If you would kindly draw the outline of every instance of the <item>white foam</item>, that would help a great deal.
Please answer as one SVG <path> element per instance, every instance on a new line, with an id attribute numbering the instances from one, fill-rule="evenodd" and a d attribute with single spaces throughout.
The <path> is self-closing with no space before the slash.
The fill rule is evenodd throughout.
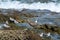
<path id="1" fill-rule="evenodd" d="M 35 10 L 40 9 L 42 10 L 47 9 L 51 11 L 58 12 L 60 12 L 60 4 L 59 2 L 57 6 L 57 4 L 52 2 L 46 3 L 40 3 L 40 2 L 28 4 L 29 3 L 22 3 L 18 1 L 9 1 L 11 2 L 7 1 L 9 2 L 0 2 L 0 8 L 9 9 L 25 9 L 23 8 L 27 9 L 31 9 Z"/>

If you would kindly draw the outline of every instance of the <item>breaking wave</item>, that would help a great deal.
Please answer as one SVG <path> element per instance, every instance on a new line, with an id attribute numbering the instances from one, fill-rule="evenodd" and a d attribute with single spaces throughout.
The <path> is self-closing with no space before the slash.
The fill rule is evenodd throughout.
<path id="1" fill-rule="evenodd" d="M 7 1 L 6 0 L 4 1 L 0 1 L 0 8 L 7 9 L 15 9 L 19 10 L 26 9 L 39 10 L 37 9 L 44 10 L 45 9 L 56 12 L 60 12 L 60 3 L 56 3 L 54 0 L 54 2 L 50 2 L 46 3 L 46 2 L 43 3 L 39 2 L 27 3 L 24 2 L 24 3 L 21 1 L 15 1 L 17 0 L 13 1 L 9 1 L 11 0 Z"/>

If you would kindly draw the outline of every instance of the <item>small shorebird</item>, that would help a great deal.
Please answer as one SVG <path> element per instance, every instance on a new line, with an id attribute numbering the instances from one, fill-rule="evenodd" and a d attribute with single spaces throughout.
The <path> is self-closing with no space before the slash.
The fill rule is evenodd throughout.
<path id="1" fill-rule="evenodd" d="M 10 17 L 10 20 L 8 21 L 15 23 L 20 23 L 14 19 Z"/>
<path id="2" fill-rule="evenodd" d="M 51 32 L 47 33 L 47 37 L 48 37 L 52 34 L 49 33 Z"/>
<path id="3" fill-rule="evenodd" d="M 10 17 L 10 20 L 13 21 L 14 21 L 14 19 Z"/>
<path id="4" fill-rule="evenodd" d="M 20 23 L 18 21 L 14 20 L 14 23 Z"/>
<path id="5" fill-rule="evenodd" d="M 11 27 L 6 24 L 2 25 L 6 28 L 8 28 Z"/>
<path id="6" fill-rule="evenodd" d="M 39 34 L 40 36 L 41 37 L 45 37 L 43 36 L 49 37 L 50 36 L 50 32 L 46 34 L 44 33 Z"/>
<path id="7" fill-rule="evenodd" d="M 37 20 L 34 22 L 37 23 Z"/>
<path id="8" fill-rule="evenodd" d="M 28 20 L 29 25 L 34 26 L 32 27 L 37 26 L 38 26 L 37 21 L 37 20 L 34 22 L 30 20 Z"/>
<path id="9" fill-rule="evenodd" d="M 41 32 L 40 37 L 43 37 L 44 33 L 42 33 Z"/>
<path id="10" fill-rule="evenodd" d="M 9 24 L 7 20 L 6 23 L 7 24 Z"/>

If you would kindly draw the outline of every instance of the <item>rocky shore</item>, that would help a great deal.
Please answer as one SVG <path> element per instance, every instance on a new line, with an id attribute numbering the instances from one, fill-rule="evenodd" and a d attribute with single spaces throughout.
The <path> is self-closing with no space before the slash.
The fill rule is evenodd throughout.
<path id="1" fill-rule="evenodd" d="M 20 11 L 19 10 L 11 9 L 0 9 L 0 40 L 8 40 L 6 39 L 11 40 L 53 40 L 55 39 L 51 37 L 52 35 L 53 33 L 53 35 L 56 34 L 60 35 L 60 13 L 52 12 L 48 10 L 34 10 L 24 9 Z M 41 32 L 42 34 L 43 32 L 45 36 L 42 36 L 41 38 L 40 34 L 41 36 Z M 52 33 L 47 37 L 45 34 L 49 34 L 47 33 Z"/>
<path id="2" fill-rule="evenodd" d="M 40 35 L 38 35 L 32 31 L 26 30 L 0 30 L 0 40 L 43 40 L 38 36 Z"/>

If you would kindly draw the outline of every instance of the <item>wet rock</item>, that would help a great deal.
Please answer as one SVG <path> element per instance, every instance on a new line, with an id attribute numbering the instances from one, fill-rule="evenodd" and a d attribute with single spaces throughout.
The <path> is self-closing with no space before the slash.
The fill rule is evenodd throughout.
<path id="1" fill-rule="evenodd" d="M 46 32 L 57 32 L 59 35 L 60 31 L 59 32 L 60 27 L 56 25 L 54 25 L 54 26 L 49 24 L 46 24 L 42 25 L 38 27 L 35 28 L 40 29 L 42 29 Z"/>
<path id="2" fill-rule="evenodd" d="M 2 15 L 4 14 L 0 14 L 0 22 L 2 22 L 2 23 L 6 21 L 7 19 L 8 21 L 8 16 Z"/>
<path id="3" fill-rule="evenodd" d="M 40 36 L 33 32 L 28 30 L 0 30 L 0 40 L 8 40 L 6 39 L 11 40 L 42 40 L 42 38 L 40 38 Z"/>

